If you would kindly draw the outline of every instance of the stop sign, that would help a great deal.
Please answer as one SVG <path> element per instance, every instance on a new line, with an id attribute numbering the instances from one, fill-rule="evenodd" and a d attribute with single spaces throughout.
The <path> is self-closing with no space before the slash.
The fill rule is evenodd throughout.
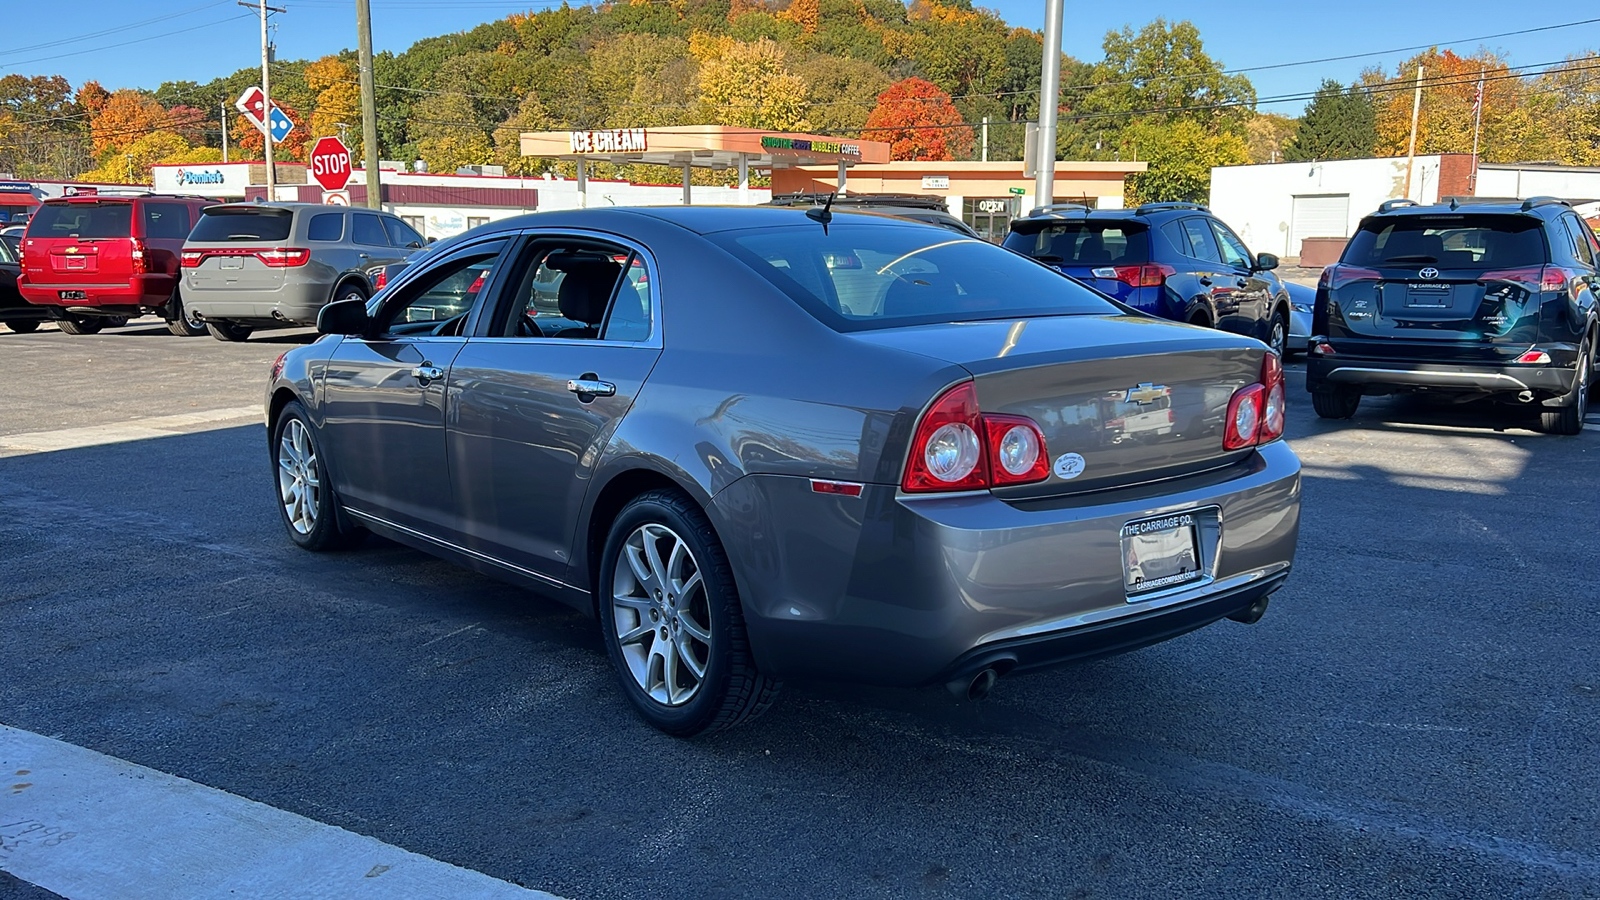
<path id="1" fill-rule="evenodd" d="M 318 140 L 313 149 L 310 158 L 311 173 L 315 179 L 325 190 L 332 191 L 343 189 L 351 178 L 352 166 L 348 149 L 337 137 L 325 137 Z"/>

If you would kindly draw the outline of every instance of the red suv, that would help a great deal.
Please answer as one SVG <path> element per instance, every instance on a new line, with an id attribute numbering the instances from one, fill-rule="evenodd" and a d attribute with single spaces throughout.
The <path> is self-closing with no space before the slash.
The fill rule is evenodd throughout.
<path id="1" fill-rule="evenodd" d="M 185 315 L 179 290 L 180 253 L 184 242 L 203 209 L 217 201 L 202 198 L 149 194 L 62 197 L 46 200 L 31 217 L 22 242 L 22 269 L 18 281 L 19 291 L 28 302 L 46 307 L 61 329 L 70 334 L 91 334 L 130 318 L 152 312 L 164 316 L 173 335 L 194 336 L 205 334 L 204 323 Z"/>

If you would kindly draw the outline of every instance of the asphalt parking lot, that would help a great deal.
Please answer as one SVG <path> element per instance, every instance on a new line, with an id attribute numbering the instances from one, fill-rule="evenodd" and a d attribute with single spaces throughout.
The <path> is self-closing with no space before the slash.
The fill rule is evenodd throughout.
<path id="1" fill-rule="evenodd" d="M 1304 517 L 1295 573 L 1257 626 L 1225 623 L 1131 654 L 1002 682 L 983 703 L 958 702 L 945 693 L 790 684 L 775 710 L 741 729 L 690 742 L 662 736 L 634 717 L 616 686 L 595 624 L 566 607 L 378 539 L 350 553 L 314 556 L 291 546 L 276 515 L 259 403 L 269 361 L 307 332 L 271 332 L 239 345 L 173 337 L 152 318 L 94 336 L 0 334 L 0 660 L 0 722 L 189 779 L 506 881 L 569 897 L 1323 897 L 1600 898 L 1600 470 L 1600 426 L 1574 438 L 1543 436 L 1484 407 L 1369 399 L 1350 423 L 1317 421 L 1303 390 L 1303 365 L 1290 364 L 1290 440 L 1305 464 Z"/>

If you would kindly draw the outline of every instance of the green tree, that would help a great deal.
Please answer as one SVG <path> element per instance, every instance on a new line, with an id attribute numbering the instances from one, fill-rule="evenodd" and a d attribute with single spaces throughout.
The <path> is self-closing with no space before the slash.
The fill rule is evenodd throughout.
<path id="1" fill-rule="evenodd" d="M 881 93 L 893 83 L 890 76 L 871 63 L 863 60 L 821 54 L 817 54 L 802 62 L 796 69 L 809 85 L 809 102 L 808 115 L 812 128 L 822 133 L 855 135 L 864 126 Z"/>
<path id="2" fill-rule="evenodd" d="M 1244 130 L 1251 163 L 1272 163 L 1285 161 L 1285 150 L 1293 139 L 1299 126 L 1298 120 L 1276 114 L 1258 114 L 1246 121 Z"/>
<path id="3" fill-rule="evenodd" d="M 691 53 L 701 60 L 699 76 L 700 114 L 705 121 L 717 124 L 762 128 L 782 131 L 803 130 L 810 126 L 805 114 L 807 87 L 803 79 L 787 70 L 786 54 L 776 43 L 764 38 L 752 43 L 742 43 L 729 38 L 690 42 Z"/>
<path id="4" fill-rule="evenodd" d="M 1127 177 L 1127 198 L 1130 204 L 1159 201 L 1207 202 L 1209 194 L 1212 167 L 1248 163 L 1249 155 L 1245 141 L 1235 134 L 1211 132 L 1199 123 L 1192 121 L 1165 122 L 1145 121 L 1127 127 L 1121 134 L 1125 157 L 1148 162 L 1148 171 Z"/>
<path id="5" fill-rule="evenodd" d="M 1371 156 L 1377 143 L 1376 114 L 1370 94 L 1355 84 L 1346 89 L 1332 79 L 1324 81 L 1307 106 L 1291 142 L 1284 149 L 1286 160 L 1297 161 L 1357 158 Z"/>

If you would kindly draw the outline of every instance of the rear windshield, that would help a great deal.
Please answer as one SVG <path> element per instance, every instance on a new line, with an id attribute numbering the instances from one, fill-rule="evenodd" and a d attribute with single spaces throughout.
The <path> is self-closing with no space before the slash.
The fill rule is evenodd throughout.
<path id="1" fill-rule="evenodd" d="M 1148 231 L 1144 224 L 1133 222 L 1101 222 L 1081 221 L 1052 223 L 1039 227 L 1033 223 L 1016 223 L 1003 244 L 1006 248 L 1020 252 L 1046 263 L 1097 267 L 1144 263 L 1150 261 Z"/>
<path id="2" fill-rule="evenodd" d="M 31 238 L 110 238 L 130 236 L 132 204 L 126 202 L 76 202 L 44 203 L 30 220 L 27 236 Z"/>
<path id="3" fill-rule="evenodd" d="M 225 208 L 207 209 L 189 236 L 189 240 L 195 242 L 262 241 L 276 242 L 288 239 L 293 223 L 293 211 L 267 208 Z"/>
<path id="4" fill-rule="evenodd" d="M 1114 314 L 1120 310 L 1098 295 L 1051 270 L 987 242 L 932 229 L 910 226 L 865 226 L 834 223 L 825 235 L 821 225 L 727 231 L 707 236 L 762 275 L 831 328 L 850 331 L 929 323 L 1072 314 Z"/>
<path id="5" fill-rule="evenodd" d="M 1407 267 L 1422 265 L 1443 269 L 1465 269 L 1537 265 L 1547 261 L 1547 251 L 1539 219 L 1529 215 L 1432 215 L 1364 221 L 1345 251 L 1341 262 L 1351 265 L 1374 267 Z"/>

